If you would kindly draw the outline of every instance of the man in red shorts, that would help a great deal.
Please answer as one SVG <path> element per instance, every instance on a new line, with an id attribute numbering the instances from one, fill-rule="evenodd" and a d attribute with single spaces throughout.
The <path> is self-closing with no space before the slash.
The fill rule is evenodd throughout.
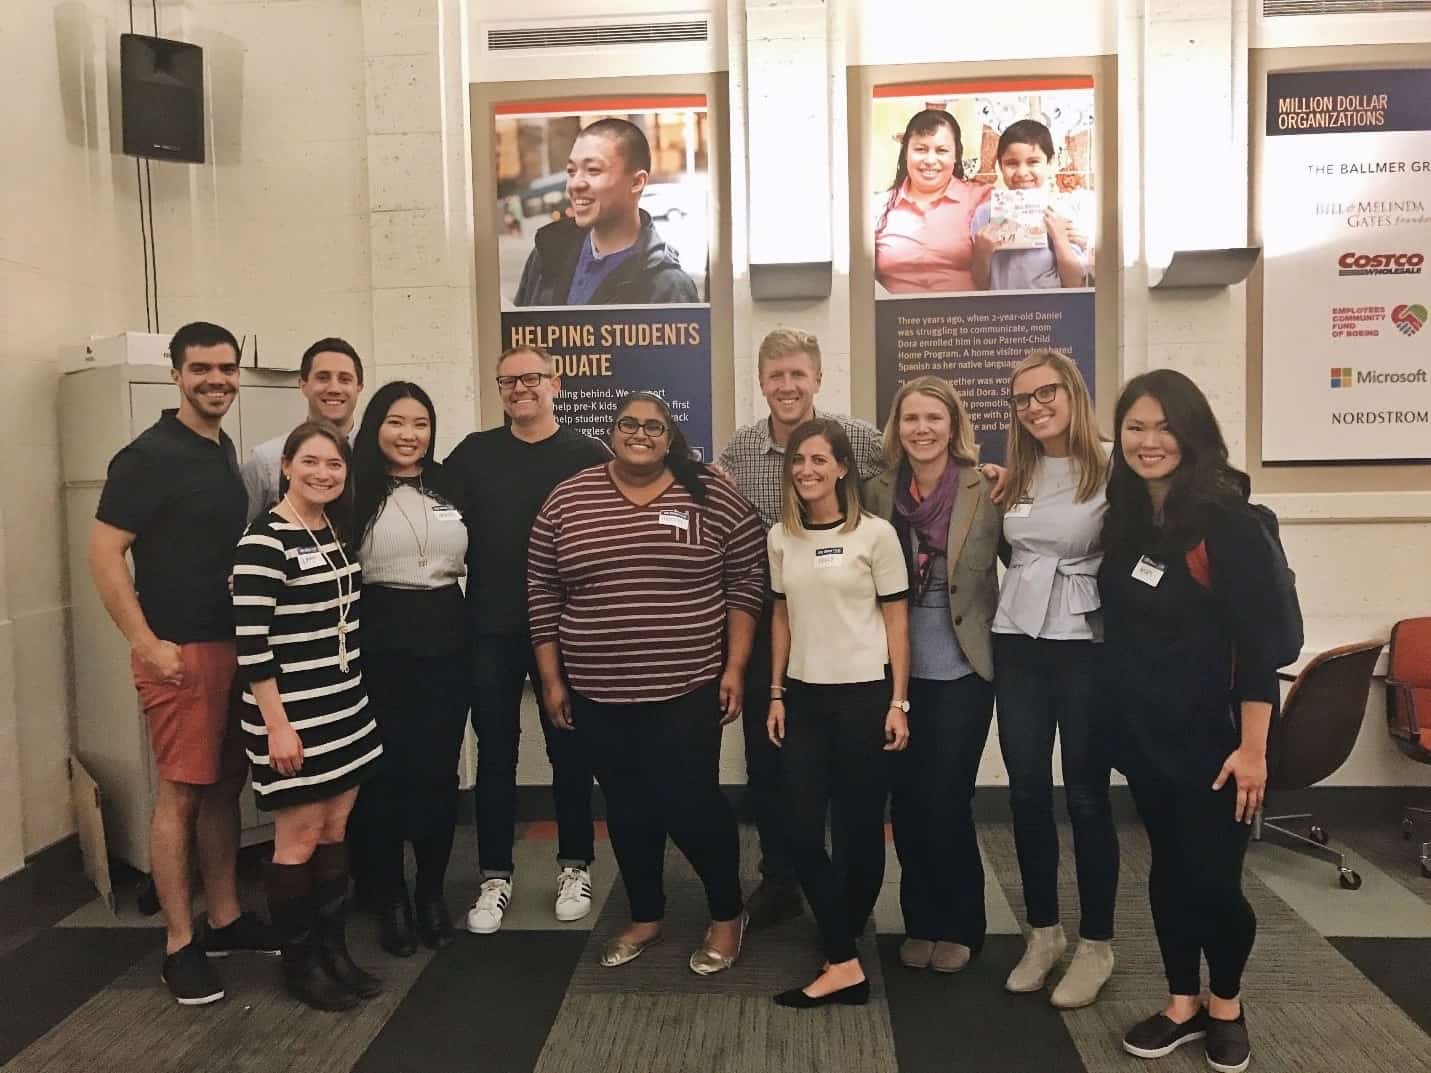
<path id="1" fill-rule="evenodd" d="M 172 376 L 179 389 L 180 404 L 113 457 L 99 504 L 89 546 L 90 571 L 105 608 L 130 644 L 134 680 L 146 716 L 158 779 L 151 833 L 151 871 L 168 930 L 162 977 L 179 1004 L 204 1005 L 224 997 L 223 983 L 207 959 L 243 950 L 278 954 L 278 945 L 257 915 L 240 912 L 236 884 L 240 794 L 246 767 L 229 700 L 236 667 L 234 618 L 228 584 L 236 545 L 245 528 L 248 503 L 233 444 L 220 426 L 239 389 L 238 344 L 232 334 L 220 326 L 199 322 L 182 326 L 171 341 Z M 195 845 L 207 912 L 207 929 L 197 940 L 193 933 L 190 881 Z M 128 552 L 134 560 L 133 581 L 124 558 Z"/>

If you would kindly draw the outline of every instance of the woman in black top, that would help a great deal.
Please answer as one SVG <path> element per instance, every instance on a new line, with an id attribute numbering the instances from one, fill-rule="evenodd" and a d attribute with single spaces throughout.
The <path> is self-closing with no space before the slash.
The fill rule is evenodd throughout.
<path id="1" fill-rule="evenodd" d="M 437 423 L 431 399 L 418 384 L 400 381 L 382 386 L 369 403 L 355 439 L 355 529 L 364 576 L 364 650 L 366 683 L 385 751 L 385 766 L 361 793 L 353 818 L 353 844 L 365 900 L 379 908 L 381 946 L 396 957 L 414 953 L 417 936 L 432 949 L 446 946 L 455 938 L 443 890 L 457 816 L 457 766 L 469 703 L 464 598 L 457 581 L 465 572 L 467 535 L 455 481 L 432 458 Z M 404 843 L 412 843 L 417 864 L 415 914 L 404 875 Z"/>
<path id="2" fill-rule="evenodd" d="M 1105 687 L 1112 724 L 1107 729 L 1117 765 L 1127 777 L 1151 846 L 1150 902 L 1171 996 L 1164 1010 L 1128 1030 L 1123 1047 L 1137 1057 L 1161 1057 L 1186 1042 L 1204 1038 L 1209 1065 L 1220 1072 L 1245 1070 L 1251 1055 L 1240 998 L 1241 976 L 1255 938 L 1256 918 L 1240 887 L 1251 821 L 1260 806 L 1267 778 L 1266 740 L 1279 692 L 1273 653 L 1278 607 L 1276 564 L 1270 538 L 1247 504 L 1249 479 L 1230 465 L 1221 431 L 1204 395 L 1186 376 L 1170 370 L 1157 370 L 1130 380 L 1114 413 L 1119 440 L 1112 467 L 1103 535 L 1105 557 L 1099 576 L 1105 627 Z M 1201 958 L 1208 962 L 1210 997 L 1205 1007 L 1199 1002 Z M 1207 564 L 1205 584 L 1190 568 L 1190 562 Z"/>

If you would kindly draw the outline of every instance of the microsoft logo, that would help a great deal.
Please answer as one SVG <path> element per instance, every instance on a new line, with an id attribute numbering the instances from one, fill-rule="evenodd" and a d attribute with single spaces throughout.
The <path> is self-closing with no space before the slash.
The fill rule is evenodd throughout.
<path id="1" fill-rule="evenodd" d="M 1335 388 L 1350 388 L 1353 384 L 1353 369 L 1349 367 L 1332 367 L 1330 371 L 1330 387 Z"/>

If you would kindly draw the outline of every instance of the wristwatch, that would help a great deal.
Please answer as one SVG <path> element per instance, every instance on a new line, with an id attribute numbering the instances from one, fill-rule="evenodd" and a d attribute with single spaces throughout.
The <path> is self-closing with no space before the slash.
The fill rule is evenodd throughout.
<path id="1" fill-rule="evenodd" d="M 907 714 L 910 709 L 910 704 L 908 700 L 900 700 L 898 701 L 891 701 L 889 707 L 893 709 L 897 709 Z"/>

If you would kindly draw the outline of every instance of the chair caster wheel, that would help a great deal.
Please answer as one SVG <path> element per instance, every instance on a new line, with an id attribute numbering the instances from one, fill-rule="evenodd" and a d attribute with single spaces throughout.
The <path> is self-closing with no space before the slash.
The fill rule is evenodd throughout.
<path id="1" fill-rule="evenodd" d="M 1313 825 L 1310 829 L 1310 836 L 1313 841 L 1320 845 L 1327 845 L 1329 841 L 1329 836 L 1327 831 L 1319 825 Z"/>
<path id="2" fill-rule="evenodd" d="M 1362 884 L 1362 878 L 1356 871 L 1349 869 L 1342 869 L 1339 874 L 1339 885 L 1346 890 L 1357 890 L 1361 888 Z"/>

